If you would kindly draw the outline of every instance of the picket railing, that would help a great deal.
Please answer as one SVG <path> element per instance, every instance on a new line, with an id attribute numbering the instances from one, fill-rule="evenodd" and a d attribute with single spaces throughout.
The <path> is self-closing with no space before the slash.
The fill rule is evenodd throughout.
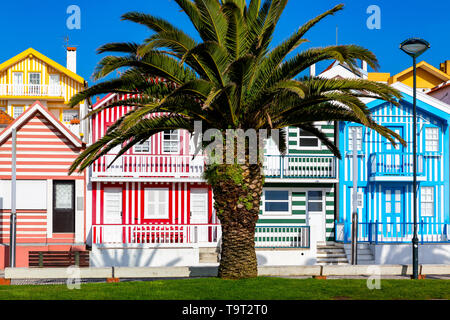
<path id="1" fill-rule="evenodd" d="M 380 243 L 411 243 L 414 232 L 414 224 L 409 222 L 407 223 L 392 223 L 370 222 L 360 223 L 358 225 L 358 242 L 375 244 Z M 450 224 L 446 223 L 420 221 L 417 224 L 417 231 L 419 243 L 443 243 L 450 242 Z M 340 242 L 349 243 L 351 242 L 351 223 L 347 222 L 341 223 L 336 222 L 336 241 Z"/>
<path id="2" fill-rule="evenodd" d="M 46 85 L 24 84 L 0 84 L 0 95 L 5 96 L 47 96 L 62 97 L 63 93 L 62 86 L 58 85 Z"/>
<path id="3" fill-rule="evenodd" d="M 106 225 L 92 225 L 92 244 L 142 244 L 159 247 L 167 246 L 172 247 L 180 246 L 218 244 L 222 235 L 220 224 L 202 224 L 180 225 L 158 224 L 160 225 L 124 225 L 116 224 Z M 255 233 L 255 246 L 262 248 L 310 248 L 310 230 L 308 226 L 275 226 L 257 225 Z"/>
<path id="4" fill-rule="evenodd" d="M 335 157 L 331 156 L 308 156 L 288 155 L 284 156 L 278 155 L 266 155 L 264 158 L 264 173 L 267 178 L 315 178 L 332 179 L 336 178 L 336 164 Z"/>
<path id="5" fill-rule="evenodd" d="M 376 176 L 413 176 L 413 153 L 387 152 L 381 152 L 379 153 L 372 153 L 369 157 L 369 175 L 373 177 Z M 424 154 L 417 154 L 417 175 L 420 176 L 424 175 Z"/>

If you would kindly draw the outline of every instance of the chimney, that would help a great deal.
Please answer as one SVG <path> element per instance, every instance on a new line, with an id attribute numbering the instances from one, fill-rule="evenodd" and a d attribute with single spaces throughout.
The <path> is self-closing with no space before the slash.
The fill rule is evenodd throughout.
<path id="1" fill-rule="evenodd" d="M 363 60 L 362 61 L 362 70 L 365 72 L 369 71 L 367 69 L 367 62 Z"/>
<path id="2" fill-rule="evenodd" d="M 315 77 L 316 73 L 316 65 L 314 64 L 310 66 L 310 77 Z"/>
<path id="3" fill-rule="evenodd" d="M 449 75 L 450 75 L 450 60 L 447 60 L 441 63 L 440 64 L 440 70 Z"/>
<path id="4" fill-rule="evenodd" d="M 67 69 L 68 69 L 73 72 L 76 73 L 77 59 L 76 48 L 74 47 L 67 47 Z"/>

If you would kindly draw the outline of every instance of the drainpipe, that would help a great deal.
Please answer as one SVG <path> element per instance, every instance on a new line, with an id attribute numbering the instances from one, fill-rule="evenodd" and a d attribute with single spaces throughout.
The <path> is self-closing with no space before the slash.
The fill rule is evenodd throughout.
<path id="1" fill-rule="evenodd" d="M 10 229 L 10 250 L 9 254 L 10 258 L 10 267 L 14 268 L 16 264 L 16 204 L 16 144 L 17 140 L 16 135 L 16 130 L 14 127 L 12 130 L 12 151 L 11 184 L 11 206 Z"/>

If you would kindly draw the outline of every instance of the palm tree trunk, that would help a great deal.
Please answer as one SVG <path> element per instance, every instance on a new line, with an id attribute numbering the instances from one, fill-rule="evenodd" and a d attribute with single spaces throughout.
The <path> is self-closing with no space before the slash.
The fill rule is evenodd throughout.
<path id="1" fill-rule="evenodd" d="M 222 234 L 221 257 L 218 273 L 219 278 L 234 279 L 257 277 L 257 263 L 254 240 L 255 234 L 255 228 L 260 208 L 260 202 L 263 185 L 263 178 L 260 165 L 256 164 L 249 165 L 227 164 L 223 164 L 215 167 L 216 173 L 216 179 L 211 183 L 214 193 L 214 204 L 217 214 L 222 226 Z"/>

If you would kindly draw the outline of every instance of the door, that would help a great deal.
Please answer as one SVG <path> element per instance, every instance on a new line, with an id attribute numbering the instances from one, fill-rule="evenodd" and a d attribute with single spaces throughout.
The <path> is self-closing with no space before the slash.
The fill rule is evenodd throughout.
<path id="1" fill-rule="evenodd" d="M 324 200 L 324 192 L 319 190 L 312 191 L 307 191 L 307 210 L 308 224 L 312 230 L 310 232 L 316 236 L 316 240 L 320 242 L 326 241 L 326 224 Z"/>
<path id="2" fill-rule="evenodd" d="M 49 89 L 48 89 L 50 97 L 51 96 L 59 96 L 61 95 L 59 83 L 60 83 L 60 76 L 57 74 L 50 74 L 49 77 Z"/>
<path id="3" fill-rule="evenodd" d="M 192 239 L 196 239 L 195 236 L 196 234 L 198 242 L 208 242 L 208 228 L 206 225 L 208 222 L 208 190 L 203 188 L 201 189 L 194 188 L 196 189 L 191 189 L 190 214 L 190 223 L 197 226 L 191 227 L 191 237 L 195 237 Z"/>
<path id="4" fill-rule="evenodd" d="M 122 226 L 121 226 L 123 222 L 122 217 L 122 188 L 104 188 L 104 201 L 103 224 L 105 225 L 103 228 L 103 241 L 106 243 L 122 243 Z"/>
<path id="5" fill-rule="evenodd" d="M 75 233 L 75 181 L 57 181 L 53 181 L 53 233 Z"/>
<path id="6" fill-rule="evenodd" d="M 394 139 L 397 144 L 394 148 L 390 141 L 384 138 L 383 149 L 385 159 L 383 159 L 385 171 L 386 174 L 400 175 L 404 172 L 403 149 L 403 145 L 399 143 L 398 139 Z M 390 129 L 402 137 L 403 137 L 403 132 L 404 130 L 402 126 L 386 126 Z"/>
<path id="7" fill-rule="evenodd" d="M 39 73 L 29 73 L 29 85 L 28 92 L 30 95 L 39 96 L 41 95 L 41 74 Z"/>
<path id="8" fill-rule="evenodd" d="M 397 187 L 395 188 L 385 188 L 384 193 L 384 222 L 385 228 L 384 232 L 386 237 L 392 237 L 394 241 L 395 238 L 403 236 L 403 232 L 402 223 L 404 222 L 403 201 L 404 201 L 403 196 L 404 192 L 402 187 Z"/>
<path id="9" fill-rule="evenodd" d="M 24 85 L 23 80 L 23 73 L 21 72 L 14 72 L 13 75 L 13 95 L 23 95 L 23 89 Z"/>

